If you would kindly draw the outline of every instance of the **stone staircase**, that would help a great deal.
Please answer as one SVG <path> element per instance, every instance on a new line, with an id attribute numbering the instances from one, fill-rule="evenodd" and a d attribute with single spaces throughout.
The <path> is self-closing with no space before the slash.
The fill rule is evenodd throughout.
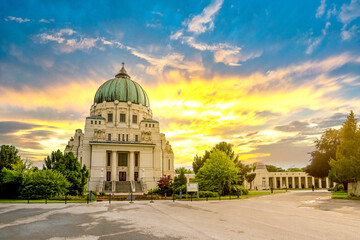
<path id="1" fill-rule="evenodd" d="M 128 193 L 132 190 L 131 189 L 130 181 L 117 181 L 115 187 L 115 192 L 120 193 Z"/>
<path id="2" fill-rule="evenodd" d="M 142 193 L 143 192 L 142 187 L 140 182 L 135 182 L 135 192 L 138 193 Z"/>

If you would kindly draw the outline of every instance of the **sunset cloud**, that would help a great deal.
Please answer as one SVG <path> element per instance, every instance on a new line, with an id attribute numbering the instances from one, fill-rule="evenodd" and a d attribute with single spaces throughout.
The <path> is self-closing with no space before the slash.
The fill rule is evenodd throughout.
<path id="1" fill-rule="evenodd" d="M 331 127 L 338 128 L 350 110 L 360 114 L 359 31 L 360 22 L 359 0 L 349 0 L 345 2 L 322 0 L 311 2 L 299 2 L 283 1 L 267 2 L 210 0 L 206 1 L 153 3 L 149 1 L 104 3 L 102 8 L 94 8 L 92 3 L 84 1 L 75 9 L 72 2 L 61 2 L 55 6 L 49 2 L 35 3 L 26 1 L 21 4 L 0 3 L 4 12 L 0 26 L 2 34 L 0 61 L 0 144 L 14 144 L 20 149 L 22 157 L 32 160 L 39 166 L 45 156 L 58 149 L 63 150 L 76 129 L 82 130 L 96 91 L 101 84 L 110 79 L 121 69 L 121 62 L 125 62 L 125 68 L 133 80 L 138 82 L 148 94 L 153 115 L 173 147 L 176 166 L 190 167 L 195 154 L 201 155 L 222 140 L 231 143 L 242 161 L 249 163 L 259 161 L 284 167 L 304 167 L 310 158 L 307 153 L 313 150 L 313 142 L 326 129 Z M 127 10 L 119 15 L 119 9 Z"/>

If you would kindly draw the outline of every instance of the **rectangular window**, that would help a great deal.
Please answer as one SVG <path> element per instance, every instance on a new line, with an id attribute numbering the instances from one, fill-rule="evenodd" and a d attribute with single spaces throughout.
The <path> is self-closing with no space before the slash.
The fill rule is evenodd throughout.
<path id="1" fill-rule="evenodd" d="M 127 155 L 129 154 L 125 153 L 118 153 L 118 166 L 127 166 Z"/>
<path id="2" fill-rule="evenodd" d="M 108 115 L 108 122 L 113 122 L 113 115 L 114 114 L 110 113 Z"/>
<path id="3" fill-rule="evenodd" d="M 126 114 L 120 114 L 120 122 L 126 122 Z"/>
<path id="4" fill-rule="evenodd" d="M 138 135 L 135 135 L 135 142 L 138 142 Z"/>
<path id="5" fill-rule="evenodd" d="M 129 136 L 130 135 L 126 134 L 126 141 L 129 141 Z"/>
<path id="6" fill-rule="evenodd" d="M 168 161 L 168 169 L 169 171 L 171 166 L 170 165 L 170 158 Z"/>
<path id="7" fill-rule="evenodd" d="M 109 151 L 107 154 L 107 166 L 110 166 L 111 164 L 111 154 Z"/>
<path id="8" fill-rule="evenodd" d="M 125 136 L 126 135 L 122 134 L 122 141 L 125 141 Z"/>
<path id="9" fill-rule="evenodd" d="M 132 123 L 137 123 L 137 115 L 133 115 L 132 118 Z"/>
<path id="10" fill-rule="evenodd" d="M 99 125 L 101 125 L 101 121 L 99 121 Z"/>
<path id="11" fill-rule="evenodd" d="M 147 127 L 147 124 L 145 124 L 145 127 Z"/>
<path id="12" fill-rule="evenodd" d="M 97 124 L 97 121 L 95 121 L 95 124 Z"/>
<path id="13" fill-rule="evenodd" d="M 155 126 L 153 123 L 152 127 L 154 128 Z"/>
<path id="14" fill-rule="evenodd" d="M 91 120 L 91 124 L 93 124 L 93 120 Z"/>
<path id="15" fill-rule="evenodd" d="M 111 172 L 109 171 L 107 171 L 106 177 L 106 181 L 111 181 Z"/>
<path id="16" fill-rule="evenodd" d="M 108 134 L 108 139 L 110 142 L 111 138 L 111 134 Z"/>
<path id="17" fill-rule="evenodd" d="M 120 136 L 122 135 L 118 134 L 118 140 L 119 142 L 121 137 Z"/>

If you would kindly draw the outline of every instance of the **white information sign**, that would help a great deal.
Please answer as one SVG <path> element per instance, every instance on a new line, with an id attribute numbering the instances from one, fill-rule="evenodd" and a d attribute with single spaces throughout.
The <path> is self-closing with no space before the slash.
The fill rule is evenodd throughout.
<path id="1" fill-rule="evenodd" d="M 198 183 L 196 182 L 189 182 L 191 183 L 187 183 L 187 192 L 198 192 Z"/>

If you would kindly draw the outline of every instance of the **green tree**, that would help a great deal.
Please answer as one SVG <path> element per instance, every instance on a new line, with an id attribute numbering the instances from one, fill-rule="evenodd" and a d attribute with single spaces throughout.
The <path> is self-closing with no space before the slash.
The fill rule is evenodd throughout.
<path id="1" fill-rule="evenodd" d="M 268 172 L 285 172 L 285 170 L 279 167 L 277 167 L 273 165 L 265 165 L 267 169 Z"/>
<path id="2" fill-rule="evenodd" d="M 52 152 L 51 156 L 48 156 L 45 160 L 44 169 L 53 169 L 59 172 L 65 176 L 67 180 L 70 184 L 68 187 L 69 193 L 71 195 L 82 195 L 84 192 L 86 183 L 89 176 L 89 171 L 87 170 L 85 164 L 82 168 L 80 163 L 77 159 L 72 152 L 66 153 L 63 155 L 61 151 L 57 150 L 56 152 Z"/>
<path id="3" fill-rule="evenodd" d="M 175 171 L 176 174 L 181 174 L 182 170 L 184 173 L 185 174 L 194 174 L 194 171 L 193 171 L 189 169 L 183 168 L 185 167 L 179 167 L 181 168 L 176 168 Z"/>
<path id="4" fill-rule="evenodd" d="M 210 154 L 215 151 L 218 150 L 224 152 L 230 159 L 232 161 L 235 163 L 239 162 L 238 161 L 238 156 L 235 156 L 235 153 L 232 148 L 232 144 L 225 142 L 221 142 L 217 144 L 209 151 L 206 150 L 204 155 L 201 157 L 197 156 L 197 154 L 194 158 L 193 167 L 193 169 L 196 175 L 199 170 L 205 163 L 210 157 Z"/>
<path id="5" fill-rule="evenodd" d="M 192 163 L 193 168 L 193 172 L 194 170 L 195 174 L 197 174 L 200 168 L 204 165 L 206 161 L 209 157 L 210 156 L 210 152 L 206 150 L 205 151 L 204 157 L 203 155 L 202 157 L 197 155 L 194 158 L 193 165 Z"/>
<path id="6" fill-rule="evenodd" d="M 11 170 L 13 165 L 18 163 L 21 162 L 20 156 L 18 156 L 18 151 L 14 146 L 10 145 L 2 145 L 0 149 L 0 172 L 4 167 Z"/>
<path id="7" fill-rule="evenodd" d="M 305 171 L 306 168 L 300 168 L 292 167 L 294 168 L 289 168 L 285 171 L 288 172 L 301 172 Z"/>
<path id="8" fill-rule="evenodd" d="M 219 150 L 215 150 L 210 154 L 210 158 L 206 162 L 203 167 L 199 170 L 196 176 L 194 181 L 199 183 L 199 186 L 201 190 L 205 191 L 222 192 L 222 194 L 229 192 L 231 188 L 231 184 L 238 181 L 238 170 L 235 166 L 235 163 L 230 158 L 227 154 Z"/>
<path id="9" fill-rule="evenodd" d="M 67 189 L 70 185 L 65 176 L 63 176 L 60 172 L 49 169 L 40 170 L 31 172 L 26 175 L 24 181 L 23 187 L 21 193 L 23 198 L 41 199 L 45 197 L 50 198 L 55 196 L 64 195 L 68 191 Z"/>
<path id="10" fill-rule="evenodd" d="M 305 168 L 305 172 L 312 176 L 322 178 L 327 177 L 329 173 L 330 167 L 330 159 L 336 160 L 336 154 L 337 148 L 340 143 L 340 131 L 335 129 L 328 129 L 323 134 L 320 139 L 315 139 L 315 146 L 316 150 L 310 153 L 311 155 L 311 163 Z"/>
<path id="11" fill-rule="evenodd" d="M 53 151 L 50 156 L 47 156 L 44 160 L 43 170 L 44 169 L 53 169 L 55 164 L 56 163 L 60 161 L 63 157 L 63 153 L 59 150 L 55 151 Z"/>
<path id="12" fill-rule="evenodd" d="M 186 184 L 187 183 L 187 179 L 185 175 L 186 169 L 181 167 L 180 172 L 178 176 L 175 176 L 173 184 L 173 188 L 175 189 L 181 186 Z"/>
<path id="13" fill-rule="evenodd" d="M 246 181 L 250 184 L 250 189 L 252 189 L 252 183 L 254 180 L 256 176 L 256 173 L 248 173 L 250 174 L 246 174 L 245 177 Z"/>
<path id="14" fill-rule="evenodd" d="M 18 197 L 20 189 L 23 179 L 23 170 L 22 170 L 25 166 L 23 162 L 18 154 L 18 150 L 14 146 L 6 145 L 2 145 L 0 149 L 0 196 L 3 198 L 14 198 Z"/>
<path id="15" fill-rule="evenodd" d="M 1 196 L 5 198 L 9 198 L 12 199 L 17 198 L 20 196 L 21 188 L 22 190 L 24 180 L 27 173 L 28 172 L 32 170 L 30 165 L 29 163 L 20 161 L 15 164 L 12 164 L 12 168 L 11 169 L 3 168 L 1 172 L 3 184 L 3 193 Z"/>
<path id="16" fill-rule="evenodd" d="M 330 163 L 331 168 L 329 172 L 329 178 L 334 181 L 339 183 L 343 183 L 345 188 L 347 188 L 347 183 L 351 182 L 360 181 L 360 132 L 358 128 L 357 121 L 352 110 L 343 124 L 340 130 L 340 143 L 337 148 L 336 155 L 336 160 L 331 158 Z"/>
<path id="17" fill-rule="evenodd" d="M 240 161 L 238 161 L 235 165 L 238 170 L 238 174 L 237 183 L 235 184 L 242 186 L 244 183 L 245 177 L 250 171 L 251 173 L 251 167 L 249 165 L 245 164 L 244 164 Z"/>

